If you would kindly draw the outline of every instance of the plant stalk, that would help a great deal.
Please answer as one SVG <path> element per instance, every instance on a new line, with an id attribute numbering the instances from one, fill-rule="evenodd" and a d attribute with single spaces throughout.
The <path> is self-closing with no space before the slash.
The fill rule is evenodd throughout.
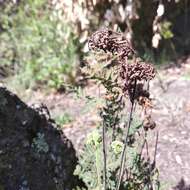
<path id="1" fill-rule="evenodd" d="M 128 124 L 127 125 L 127 129 L 125 141 L 124 147 L 122 152 L 121 159 L 120 168 L 118 181 L 117 185 L 116 190 L 119 190 L 121 183 L 122 178 L 125 165 L 126 158 L 126 154 L 127 144 L 129 134 L 132 120 L 133 114 L 134 104 L 134 100 L 136 89 L 136 82 L 135 80 L 134 90 L 132 95 L 131 106 L 129 114 Z"/>
<path id="2" fill-rule="evenodd" d="M 97 149 L 95 153 L 96 159 L 96 168 L 97 176 L 98 186 L 99 190 L 101 190 L 101 176 L 100 178 L 101 174 L 100 175 L 101 171 L 98 169 L 100 168 L 99 163 L 99 155 Z"/>
<path id="3" fill-rule="evenodd" d="M 105 130 L 106 127 L 103 121 L 102 135 L 103 141 L 103 155 L 104 165 L 103 178 L 103 182 L 104 190 L 106 190 L 107 186 L 106 188 L 107 181 L 107 177 L 106 172 L 107 174 L 106 170 L 107 172 L 107 165 L 106 150 L 106 145 L 105 138 L 106 128 Z"/>

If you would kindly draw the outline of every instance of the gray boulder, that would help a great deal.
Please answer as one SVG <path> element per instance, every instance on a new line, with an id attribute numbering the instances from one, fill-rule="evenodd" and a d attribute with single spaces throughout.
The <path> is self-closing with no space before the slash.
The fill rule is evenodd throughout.
<path id="1" fill-rule="evenodd" d="M 71 190 L 79 184 L 80 187 L 81 183 L 77 177 L 73 175 L 77 160 L 74 149 L 71 142 L 68 140 L 62 132 L 56 129 L 54 121 L 47 117 L 49 111 L 44 107 L 32 108 L 28 106 L 15 95 L 8 91 L 6 88 L 0 87 L 0 190 L 55 190 L 59 189 L 64 190 Z"/>

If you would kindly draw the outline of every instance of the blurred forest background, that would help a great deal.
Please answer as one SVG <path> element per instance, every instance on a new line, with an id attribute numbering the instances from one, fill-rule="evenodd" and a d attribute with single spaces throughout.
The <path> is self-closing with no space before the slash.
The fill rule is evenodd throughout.
<path id="1" fill-rule="evenodd" d="M 25 89 L 46 88 L 58 90 L 64 90 L 67 85 L 80 84 L 82 77 L 80 69 L 83 65 L 83 61 L 88 51 L 87 43 L 88 37 L 92 32 L 101 27 L 108 27 L 114 30 L 123 32 L 132 43 L 143 59 L 150 61 L 158 65 L 167 64 L 174 60 L 178 59 L 182 56 L 187 56 L 190 52 L 190 0 L 91 0 L 26 0 L 0 0 L 0 77 L 7 83 L 15 89 Z"/>

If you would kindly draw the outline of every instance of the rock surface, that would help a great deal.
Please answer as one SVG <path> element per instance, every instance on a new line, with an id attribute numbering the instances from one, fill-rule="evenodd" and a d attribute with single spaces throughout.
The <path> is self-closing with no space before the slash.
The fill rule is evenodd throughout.
<path id="1" fill-rule="evenodd" d="M 44 112 L 48 113 L 46 109 L 42 107 L 37 109 L 32 108 L 28 106 L 15 95 L 8 91 L 6 88 L 0 87 L 0 190 L 56 190 L 54 189 L 70 190 L 81 183 L 80 182 L 77 177 L 73 176 L 73 173 L 77 160 L 74 149 L 71 142 L 67 139 L 63 133 L 55 128 L 55 124 L 53 120 L 47 118 Z"/>

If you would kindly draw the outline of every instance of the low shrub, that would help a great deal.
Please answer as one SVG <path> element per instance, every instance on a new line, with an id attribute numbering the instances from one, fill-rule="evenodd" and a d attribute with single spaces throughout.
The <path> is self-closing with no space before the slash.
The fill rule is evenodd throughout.
<path id="1" fill-rule="evenodd" d="M 147 85 L 155 77 L 156 71 L 152 65 L 144 62 L 138 57 L 130 44 L 122 34 L 108 29 L 103 29 L 94 33 L 89 40 L 89 48 L 95 52 L 96 60 L 88 58 L 88 63 L 83 70 L 89 79 L 93 79 L 104 87 L 105 91 L 103 104 L 99 109 L 100 116 L 102 120 L 99 127 L 88 136 L 82 153 L 79 158 L 79 162 L 75 172 L 85 183 L 88 189 L 98 190 L 102 189 L 107 190 L 158 190 L 160 186 L 158 171 L 156 167 L 156 154 L 158 134 L 156 138 L 154 155 L 152 160 L 148 148 L 149 143 L 148 138 L 148 133 L 157 126 L 151 116 L 152 103 Z M 142 111 L 142 120 L 138 114 L 139 107 Z M 125 116 L 128 111 L 128 117 Z"/>

